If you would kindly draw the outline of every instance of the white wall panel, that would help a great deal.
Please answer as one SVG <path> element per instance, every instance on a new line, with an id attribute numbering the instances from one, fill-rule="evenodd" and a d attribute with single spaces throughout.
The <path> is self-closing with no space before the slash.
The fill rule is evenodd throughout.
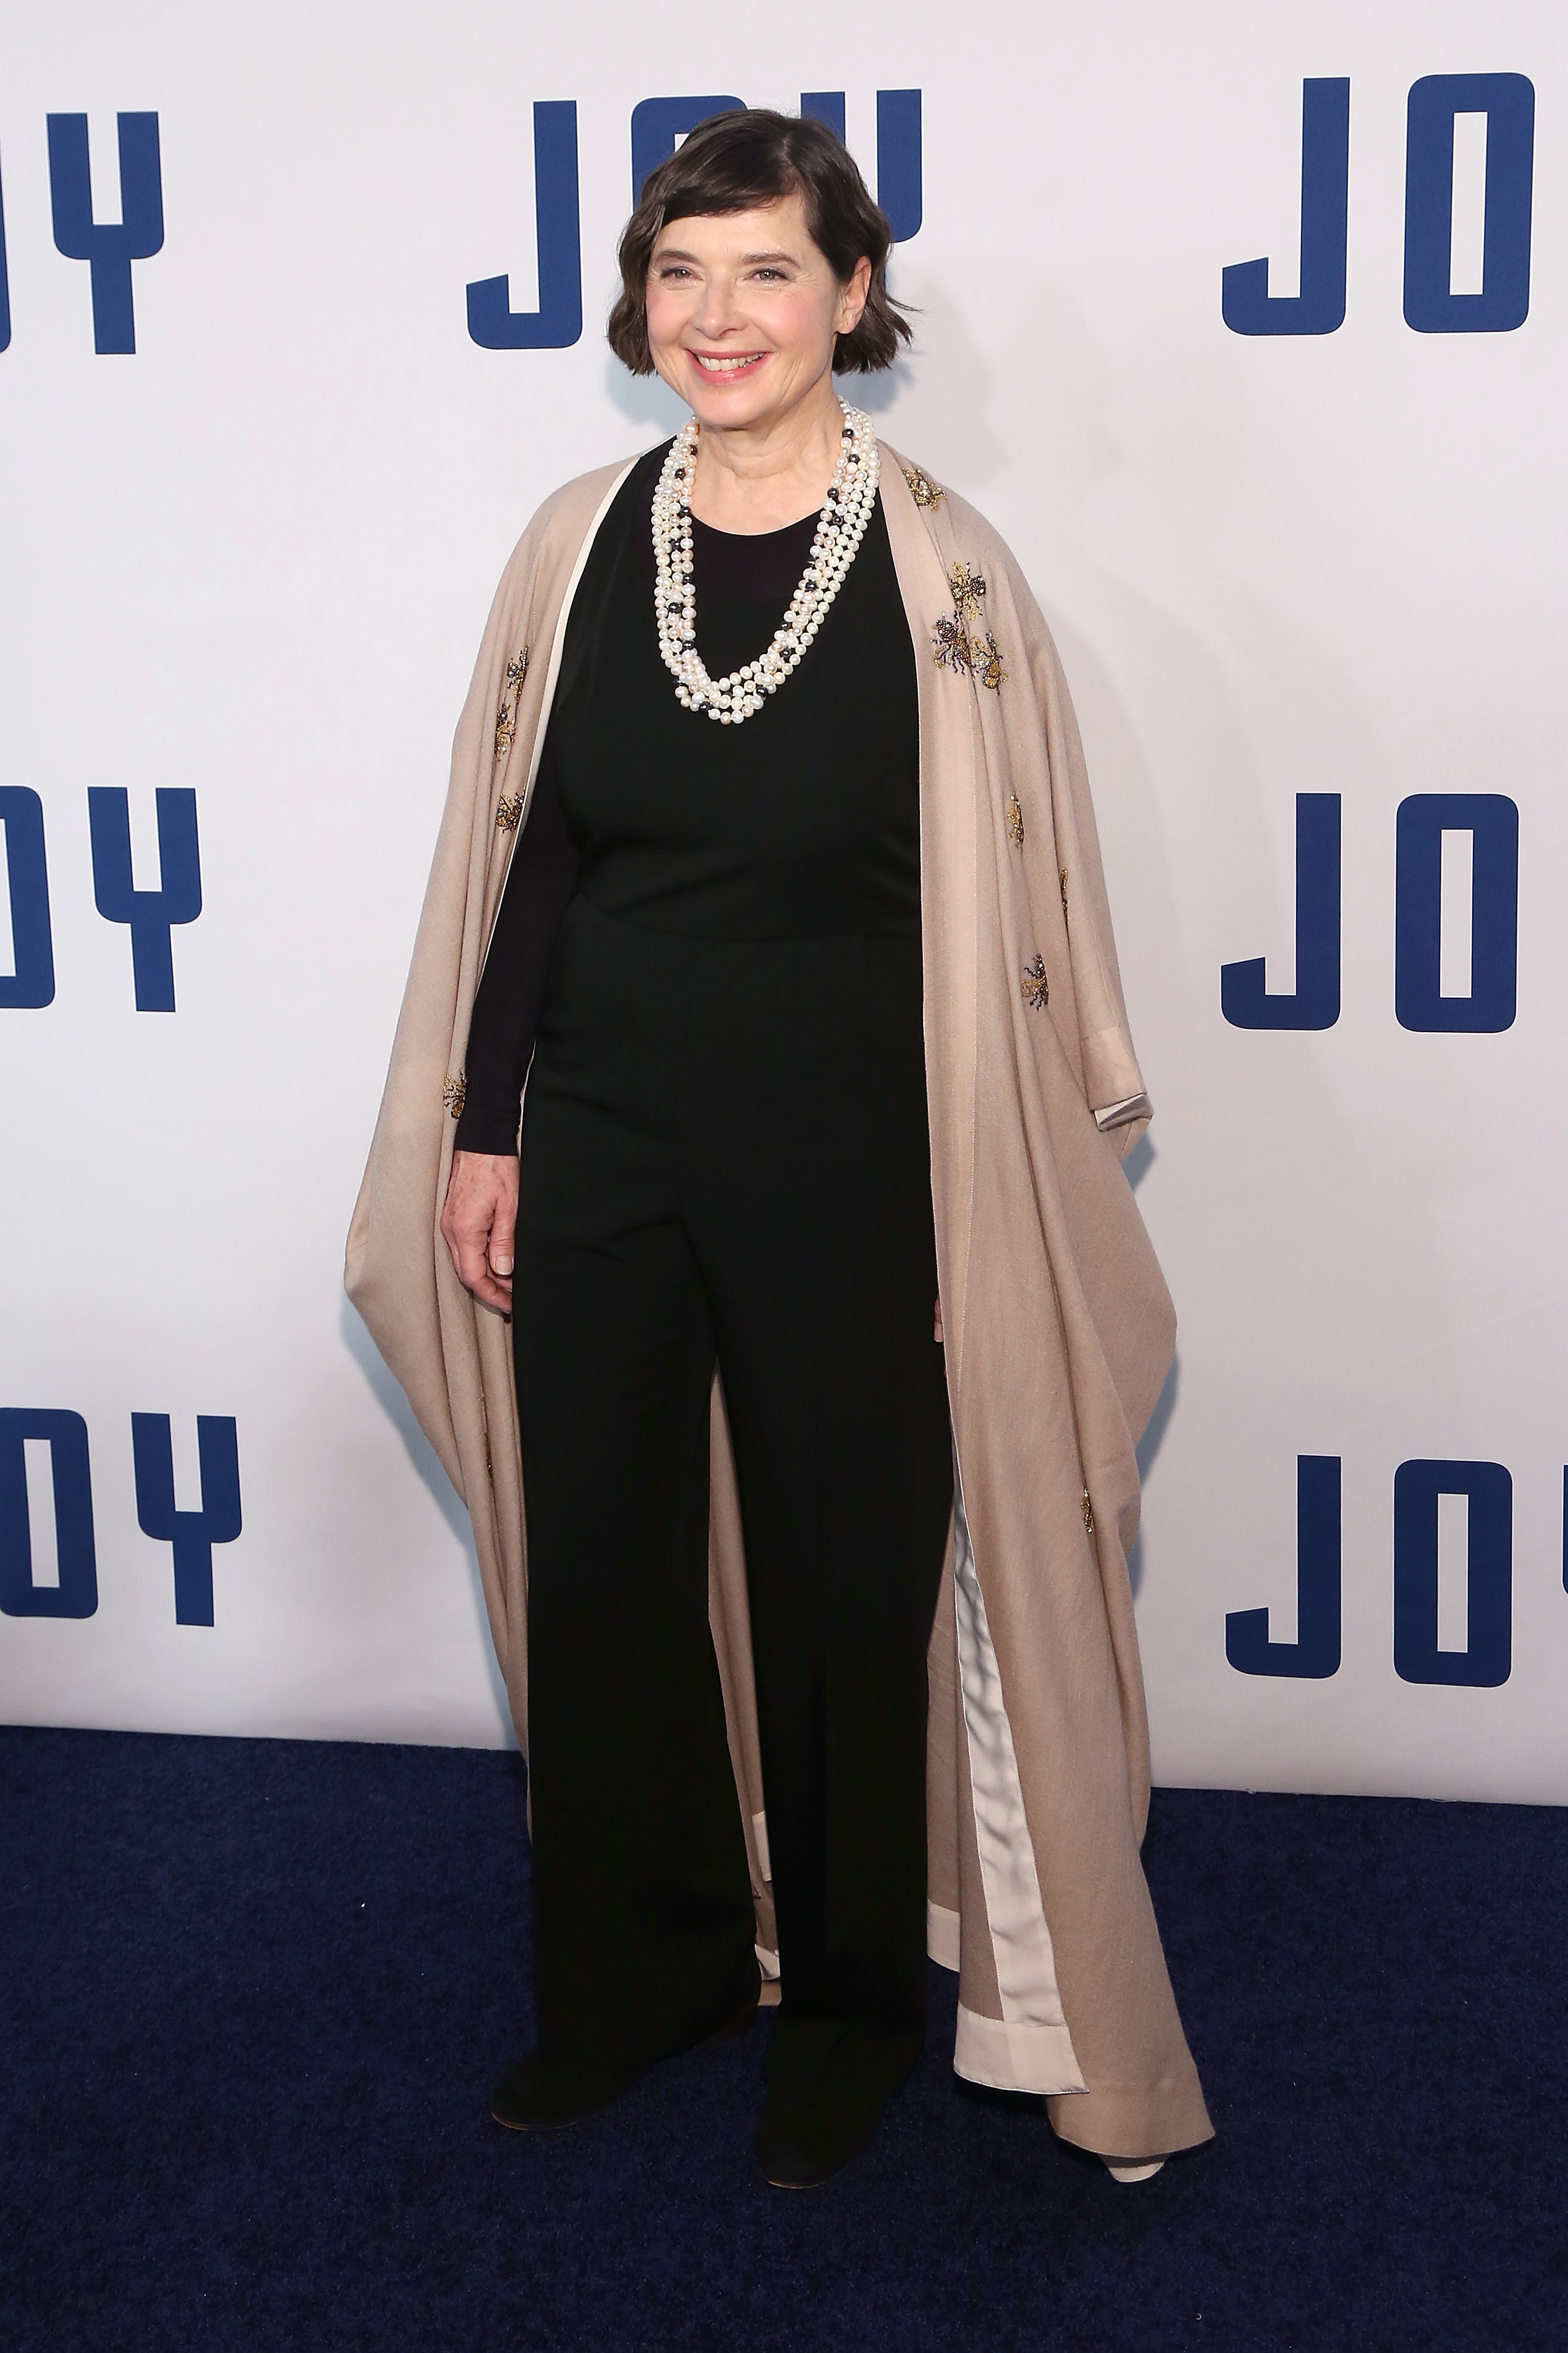
<path id="1" fill-rule="evenodd" d="M 920 307 L 918 352 L 869 396 L 892 439 L 981 506 L 1014 543 L 1058 631 L 1090 754 L 1133 1022 L 1158 1113 L 1133 1172 L 1182 1315 L 1179 1369 L 1152 1436 L 1137 1588 L 1160 1778 L 1180 1783 L 1568 1799 L 1568 1595 L 1563 1591 L 1563 881 L 1568 857 L 1560 710 L 1564 626 L 1565 28 L 1545 0 L 1482 5 L 999 5 L 961 19 L 933 6 L 686 7 L 679 25 L 633 6 L 280 5 L 249 16 L 176 0 L 62 0 L 8 40 L 0 131 L 12 340 L 0 357 L 0 780 L 42 800 L 57 989 L 47 1008 L 4 1008 L 0 1408 L 81 1415 L 89 1439 L 99 1606 L 79 1620 L 0 1616 L 0 1710 L 14 1720 L 477 1742 L 508 1737 L 461 1514 L 339 1293 L 342 1241 L 374 1119 L 462 693 L 496 575 L 531 509 L 561 479 L 661 438 L 679 412 L 620 373 L 599 336 L 630 186 L 631 108 L 681 83 L 793 107 L 804 90 L 845 90 L 848 138 L 871 170 L 878 90 L 923 91 L 923 226 L 895 257 L 896 287 Z M 1415 332 L 1403 315 L 1407 93 L 1423 76 L 1527 75 L 1536 94 L 1529 318 L 1509 332 Z M 1395 1016 L 1396 816 L 1411 795 L 1480 793 L 1519 807 L 1517 1018 L 1489 1035 L 1410 1030 Z M 1501 1463 L 1512 1476 L 1511 1672 L 1489 1688 L 1408 1682 L 1394 1667 L 1394 1485 L 1401 1463 Z M 133 267 L 135 353 L 95 353 L 88 266 L 55 250 L 46 116 L 87 113 L 100 216 L 113 213 L 118 111 L 157 112 L 166 240 Z M 1351 80 L 1345 320 L 1331 334 L 1238 335 L 1221 316 L 1221 270 L 1267 253 L 1272 295 L 1297 291 L 1303 79 Z M 128 790 L 140 881 L 155 854 L 154 789 L 196 792 L 204 911 L 173 934 L 176 1010 L 136 1010 L 128 932 L 95 912 L 87 795 Z M 515 308 L 533 299 L 531 108 L 576 101 L 585 328 L 570 349 L 485 352 L 467 333 L 465 286 L 507 270 Z M 1341 1012 L 1321 1030 L 1243 1029 L 1221 1014 L 1220 966 L 1265 955 L 1272 991 L 1293 986 L 1296 795 L 1342 798 Z M 171 1546 L 139 1531 L 131 1415 L 172 1417 L 178 1506 L 189 1509 L 196 1415 L 235 1419 L 245 1528 L 215 1554 L 213 1625 L 175 1623 Z M 1320 1680 L 1239 1672 L 1226 1662 L 1226 1615 L 1268 1605 L 1276 1643 L 1293 1633 L 1298 1456 L 1342 1464 L 1342 1664 Z M 1478 282 L 1477 133 L 1461 124 L 1455 290 Z"/>

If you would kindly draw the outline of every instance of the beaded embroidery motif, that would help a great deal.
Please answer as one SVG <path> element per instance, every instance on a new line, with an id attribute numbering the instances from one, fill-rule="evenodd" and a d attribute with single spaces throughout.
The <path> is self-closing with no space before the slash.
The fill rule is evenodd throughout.
<path id="1" fill-rule="evenodd" d="M 950 581 L 954 599 L 954 613 L 938 621 L 931 639 L 936 664 L 973 676 L 984 686 L 995 691 L 1008 676 L 994 632 L 978 628 L 987 586 L 984 576 L 964 563 L 954 563 L 950 570 Z"/>
<path id="2" fill-rule="evenodd" d="M 1086 1486 L 1082 1491 L 1081 1507 L 1085 1529 L 1088 1534 L 1091 1535 L 1095 1533 L 1095 1525 L 1090 1497 Z"/>
<path id="3" fill-rule="evenodd" d="M 905 465 L 901 469 L 916 505 L 925 510 L 932 507 L 945 497 L 945 491 L 918 466 Z"/>
<path id="4" fill-rule="evenodd" d="M 950 580 L 957 610 L 962 615 L 978 614 L 980 603 L 986 594 L 986 583 L 984 576 L 961 561 L 952 565 L 950 571 Z"/>
<path id="5" fill-rule="evenodd" d="M 497 828 L 504 832 L 510 832 L 517 825 L 521 816 L 523 804 L 521 796 L 502 795 L 498 802 L 496 817 Z"/>
<path id="6" fill-rule="evenodd" d="M 443 1103 L 455 1121 L 460 1117 L 466 1103 L 467 1083 L 465 1075 L 460 1074 L 455 1077 L 448 1076 L 444 1084 L 442 1092 Z"/>
<path id="7" fill-rule="evenodd" d="M 1025 840 L 1025 825 L 1021 807 L 1016 795 L 1011 795 L 1008 799 L 1007 809 L 1007 830 L 1010 838 L 1016 847 L 1022 849 Z"/>
<path id="8" fill-rule="evenodd" d="M 967 673 L 971 667 L 970 646 L 961 617 L 956 614 L 938 620 L 932 639 L 933 650 L 938 666 L 948 666 L 957 672 Z"/>
<path id="9" fill-rule="evenodd" d="M 498 709 L 495 732 L 495 755 L 499 759 L 509 750 L 515 738 L 518 704 L 530 663 L 530 649 L 525 645 L 519 655 L 509 661 L 505 675 L 505 691 Z"/>
<path id="10" fill-rule="evenodd" d="M 976 676 L 982 685 L 993 691 L 997 691 L 1007 677 L 994 633 L 987 630 L 983 639 L 971 638 L 971 656 Z"/>
<path id="11" fill-rule="evenodd" d="M 1022 992 L 1026 1002 L 1035 1009 L 1043 1009 L 1048 1003 L 1048 981 L 1043 959 L 1038 954 L 1024 968 Z"/>

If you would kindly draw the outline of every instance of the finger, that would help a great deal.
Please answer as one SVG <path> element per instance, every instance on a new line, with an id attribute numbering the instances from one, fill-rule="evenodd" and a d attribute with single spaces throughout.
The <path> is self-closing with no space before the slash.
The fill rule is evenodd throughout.
<path id="1" fill-rule="evenodd" d="M 487 1253 L 480 1250 L 470 1262 L 468 1273 L 465 1278 L 469 1289 L 493 1305 L 499 1296 L 509 1305 L 511 1287 L 511 1277 L 494 1267 Z"/>
<path id="2" fill-rule="evenodd" d="M 479 1303 L 499 1314 L 510 1316 L 511 1303 L 511 1286 L 510 1281 L 497 1280 L 482 1261 L 471 1265 L 468 1273 L 460 1275 L 466 1288 Z"/>
<path id="3" fill-rule="evenodd" d="M 483 1233 L 459 1228 L 451 1241 L 455 1266 L 458 1278 L 470 1293 L 498 1313 L 510 1313 L 510 1277 L 500 1278 L 498 1271 L 492 1270 L 487 1252 L 487 1236 Z"/>
<path id="4" fill-rule="evenodd" d="M 514 1159 L 501 1174 L 491 1206 L 489 1255 L 492 1270 L 498 1277 L 510 1282 L 515 1264 L 515 1240 L 520 1198 L 520 1165 Z"/>
<path id="5" fill-rule="evenodd" d="M 491 1278 L 486 1254 L 484 1236 L 459 1229 L 454 1239 L 454 1259 L 459 1279 L 470 1292 Z"/>

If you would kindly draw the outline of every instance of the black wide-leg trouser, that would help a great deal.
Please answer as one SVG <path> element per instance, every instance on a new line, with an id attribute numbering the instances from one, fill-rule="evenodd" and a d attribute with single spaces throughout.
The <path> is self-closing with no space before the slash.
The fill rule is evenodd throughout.
<path id="1" fill-rule="evenodd" d="M 733 1441 L 746 1550 L 769 1846 L 785 2017 L 844 2021 L 918 2047 L 924 1959 L 926 1659 L 952 1502 L 950 1420 L 941 1346 L 933 1340 L 934 1261 L 917 938 L 866 935 L 740 943 L 655 932 L 608 918 L 579 896 L 556 944 L 526 1101 L 513 1317 L 529 1549 L 530 1748 L 536 1989 L 542 2049 L 558 2058 L 637 2063 L 684 2045 L 715 2024 L 755 1980 L 753 1908 L 708 1611 L 710 1386 L 718 1365 Z"/>

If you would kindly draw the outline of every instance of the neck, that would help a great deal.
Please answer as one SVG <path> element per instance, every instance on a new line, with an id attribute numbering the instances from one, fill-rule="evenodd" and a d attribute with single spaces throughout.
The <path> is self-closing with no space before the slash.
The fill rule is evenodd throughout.
<path id="1" fill-rule="evenodd" d="M 734 534 L 756 534 L 782 528 L 821 507 L 837 466 L 842 445 L 843 412 L 829 375 L 823 376 L 785 415 L 742 427 L 700 426 L 690 510 L 699 520 Z"/>

